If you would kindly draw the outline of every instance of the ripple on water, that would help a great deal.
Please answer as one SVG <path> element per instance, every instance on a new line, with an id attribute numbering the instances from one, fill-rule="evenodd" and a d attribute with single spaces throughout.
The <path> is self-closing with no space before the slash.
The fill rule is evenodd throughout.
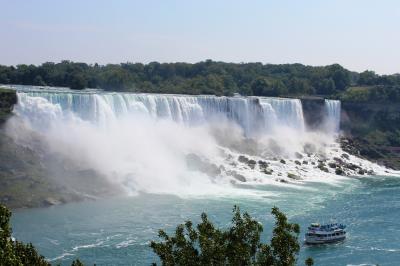
<path id="1" fill-rule="evenodd" d="M 384 182 L 378 178 L 364 179 L 352 179 L 340 188 L 314 183 L 313 190 L 268 188 L 271 194 L 276 189 L 280 197 L 274 197 L 274 200 L 239 197 L 223 198 L 181 198 L 172 196 L 144 194 L 136 197 L 103 200 L 58 206 L 54 208 L 19 211 L 14 214 L 12 221 L 15 237 L 26 242 L 33 242 L 45 256 L 55 263 L 61 262 L 66 265 L 79 256 L 85 263 L 103 265 L 108 263 L 127 264 L 134 262 L 140 264 L 150 264 L 155 258 L 149 247 L 150 241 L 157 238 L 158 229 L 163 228 L 169 232 L 173 231 L 176 225 L 190 219 L 196 222 L 200 221 L 200 213 L 206 211 L 213 222 L 222 227 L 229 227 L 232 205 L 237 204 L 263 223 L 265 231 L 262 239 L 269 239 L 271 229 L 273 225 L 273 220 L 269 213 L 274 204 L 288 214 L 290 220 L 301 225 L 303 238 L 304 230 L 309 223 L 315 221 L 329 221 L 332 217 L 348 225 L 348 239 L 342 243 L 316 247 L 301 246 L 299 262 L 309 256 L 313 257 L 317 265 L 395 265 L 400 259 L 400 198 L 400 179 L 385 177 Z"/>

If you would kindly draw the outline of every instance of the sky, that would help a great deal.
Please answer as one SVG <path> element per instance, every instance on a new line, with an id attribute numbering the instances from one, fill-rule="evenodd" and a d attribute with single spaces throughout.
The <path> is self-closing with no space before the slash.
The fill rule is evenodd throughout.
<path id="1" fill-rule="evenodd" d="M 240 0 L 97 0 L 0 0 L 0 64 L 6 65 L 27 64 L 40 64 L 47 61 L 56 62 L 63 60 L 102 64 L 126 62 L 196 62 L 208 59 L 229 62 L 257 62 L 278 64 L 287 63 L 300 63 L 308 65 L 325 65 L 338 63 L 353 71 L 373 70 L 380 74 L 400 73 L 400 1 L 392 0 Z"/>

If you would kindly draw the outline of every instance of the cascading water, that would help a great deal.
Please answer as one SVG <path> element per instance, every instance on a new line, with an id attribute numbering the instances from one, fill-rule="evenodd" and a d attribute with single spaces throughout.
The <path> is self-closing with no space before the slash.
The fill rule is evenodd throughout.
<path id="1" fill-rule="evenodd" d="M 71 112 L 85 120 L 97 123 L 104 126 L 118 118 L 132 114 L 140 114 L 159 119 L 166 119 L 189 126 L 196 125 L 221 117 L 237 123 L 242 129 L 247 137 L 255 137 L 266 132 L 270 132 L 278 126 L 284 126 L 302 131 L 304 130 L 304 120 L 300 101 L 296 99 L 264 98 L 252 97 L 245 98 L 237 97 L 193 96 L 148 94 L 110 93 L 103 93 L 39 92 L 21 92 L 17 94 L 22 107 L 18 109 L 22 111 L 33 97 L 45 98 L 50 104 L 59 105 L 62 113 Z"/>
<path id="2" fill-rule="evenodd" d="M 332 143 L 331 132 L 312 132 L 305 130 L 301 101 L 297 99 L 254 97 L 229 97 L 118 93 L 109 93 L 94 91 L 46 90 L 18 89 L 18 102 L 14 110 L 16 115 L 7 123 L 10 136 L 35 150 L 48 153 L 41 158 L 59 158 L 57 166 L 52 165 L 52 170 L 61 167 L 86 172 L 93 170 L 108 181 L 131 194 L 136 192 L 165 193 L 180 195 L 214 194 L 253 193 L 255 190 L 243 190 L 235 184 L 265 184 L 280 185 L 294 182 L 299 184 L 304 180 L 316 180 L 323 182 L 342 178 L 333 171 L 320 171 L 315 162 L 341 156 L 340 146 L 330 150 Z M 334 125 L 334 132 L 338 132 L 340 120 L 340 101 L 326 101 L 327 122 Z M 46 145 L 37 150 L 37 141 L 27 136 L 39 137 Z M 64 167 L 64 161 L 69 163 Z"/>
<path id="3" fill-rule="evenodd" d="M 330 130 L 334 132 L 334 134 L 338 134 L 340 130 L 341 112 L 341 102 L 338 100 L 330 100 L 326 99 L 325 102 L 326 115 L 327 115 L 326 119 L 327 125 L 329 129 Z"/>

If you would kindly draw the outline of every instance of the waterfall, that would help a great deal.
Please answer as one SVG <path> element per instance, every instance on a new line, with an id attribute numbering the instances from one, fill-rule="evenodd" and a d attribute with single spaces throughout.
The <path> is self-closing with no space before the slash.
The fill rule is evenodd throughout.
<path id="1" fill-rule="evenodd" d="M 339 133 L 340 129 L 341 109 L 341 102 L 338 100 L 330 100 L 326 99 L 325 101 L 326 115 L 326 122 L 329 129 L 331 131 L 336 134 Z"/>
<path id="2" fill-rule="evenodd" d="M 141 191 L 155 193 L 170 193 L 178 195 L 191 195 L 208 193 L 217 194 L 223 191 L 232 193 L 232 184 L 239 182 L 257 182 L 274 184 L 294 171 L 303 178 L 316 171 L 314 164 L 299 164 L 294 161 L 300 156 L 311 158 L 304 148 L 309 147 L 310 152 L 324 152 L 327 143 L 331 143 L 333 133 L 339 131 L 340 117 L 340 101 L 325 100 L 326 122 L 333 129 L 326 132 L 306 130 L 301 100 L 296 99 L 261 97 L 229 97 L 134 93 L 120 93 L 88 90 L 84 91 L 74 91 L 67 89 L 51 89 L 17 88 L 18 102 L 14 109 L 15 115 L 8 121 L 7 129 L 11 137 L 38 153 L 41 158 L 52 158 L 43 160 L 58 175 L 57 171 L 79 171 L 93 170 L 108 181 L 132 194 Z M 274 169 L 271 175 L 264 173 L 258 164 L 264 161 Z M 243 155 L 257 162 L 257 166 L 245 164 L 237 159 Z M 297 171 L 299 167 L 308 168 L 307 171 Z M 278 158 L 288 159 L 284 165 Z M 315 176 L 320 176 L 319 171 Z"/>
<path id="3" fill-rule="evenodd" d="M 20 104 L 19 110 L 26 108 L 31 102 L 33 97 L 44 99 L 50 104 L 59 107 L 62 113 L 72 112 L 81 119 L 97 123 L 103 126 L 113 122 L 120 117 L 135 114 L 145 115 L 155 119 L 165 119 L 189 126 L 201 124 L 214 119 L 224 118 L 239 125 L 247 137 L 255 137 L 261 134 L 271 132 L 279 126 L 284 126 L 302 131 L 304 130 L 304 119 L 300 100 L 293 99 L 255 97 L 230 97 L 174 95 L 119 93 L 55 91 L 19 91 L 18 95 Z"/>

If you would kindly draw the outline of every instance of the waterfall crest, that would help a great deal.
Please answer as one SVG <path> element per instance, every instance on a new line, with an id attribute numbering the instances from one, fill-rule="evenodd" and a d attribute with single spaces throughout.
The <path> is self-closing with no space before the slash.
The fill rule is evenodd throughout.
<path id="1" fill-rule="evenodd" d="M 49 104 L 60 106 L 62 112 L 71 112 L 85 120 L 98 123 L 104 126 L 120 117 L 132 114 L 141 114 L 157 119 L 165 119 L 186 125 L 196 125 L 221 117 L 237 123 L 242 129 L 247 137 L 255 137 L 261 134 L 271 132 L 278 126 L 285 126 L 297 130 L 304 131 L 304 119 L 300 100 L 296 99 L 253 97 L 228 97 L 149 94 L 115 93 L 83 93 L 61 92 L 43 92 L 31 91 L 31 92 L 18 92 L 19 102 L 23 108 L 32 101 L 31 97 L 39 97 L 47 100 Z"/>

